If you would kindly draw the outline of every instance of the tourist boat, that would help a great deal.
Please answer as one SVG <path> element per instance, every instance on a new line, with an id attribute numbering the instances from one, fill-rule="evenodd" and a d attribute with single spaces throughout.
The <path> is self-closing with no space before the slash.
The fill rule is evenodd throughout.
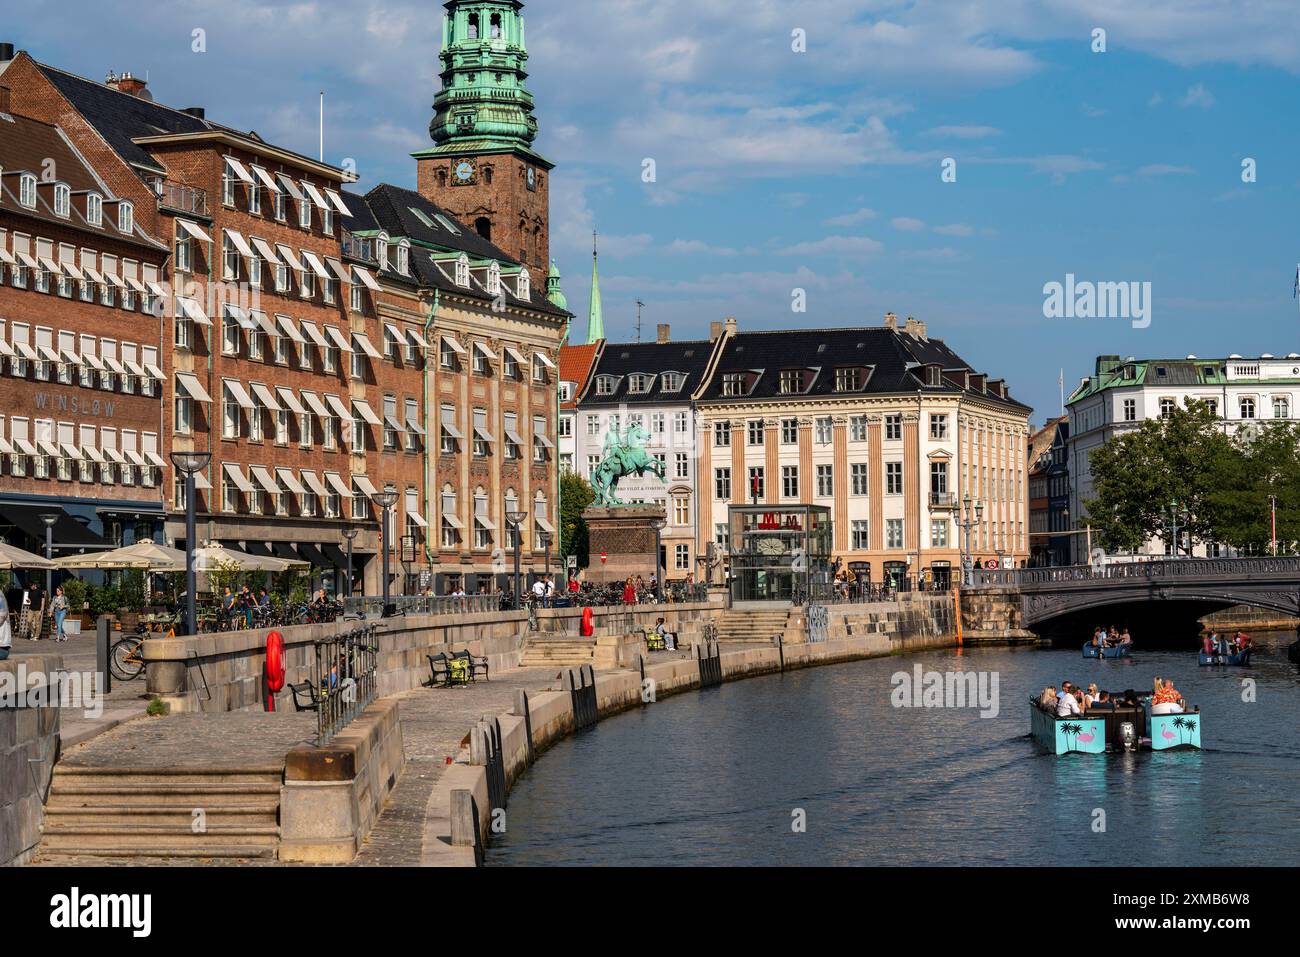
<path id="1" fill-rule="evenodd" d="M 1114 659 L 1131 657 L 1132 643 L 1122 644 L 1110 647 L 1093 645 L 1090 639 L 1082 648 L 1083 657 L 1092 659 L 1101 658 Z"/>
<path id="2" fill-rule="evenodd" d="M 1110 751 L 1143 750 L 1157 751 L 1184 748 L 1201 749 L 1199 710 L 1179 714 L 1151 715 L 1149 701 L 1136 708 L 1118 708 L 1112 712 L 1092 712 L 1077 716 L 1059 718 L 1041 708 L 1035 698 L 1030 698 L 1031 736 L 1039 745 L 1056 755 L 1075 753 L 1100 754 Z"/>
<path id="3" fill-rule="evenodd" d="M 1249 666 L 1252 648 L 1248 648 L 1241 652 L 1227 655 L 1207 654 L 1203 651 L 1198 652 L 1198 661 L 1200 666 L 1222 665 L 1235 666 Z"/>

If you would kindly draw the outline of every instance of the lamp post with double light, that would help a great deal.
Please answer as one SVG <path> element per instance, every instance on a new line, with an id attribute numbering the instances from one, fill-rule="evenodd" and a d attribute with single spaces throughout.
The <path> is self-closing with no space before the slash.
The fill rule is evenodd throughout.
<path id="1" fill-rule="evenodd" d="M 661 541 L 662 531 L 667 525 L 666 518 L 658 517 L 651 521 L 655 531 L 655 545 L 654 549 L 655 565 L 655 599 L 658 604 L 663 602 L 663 563 L 661 559 Z"/>
<path id="2" fill-rule="evenodd" d="M 514 604 L 516 609 L 521 608 L 520 575 L 522 524 L 527 516 L 527 511 L 508 511 L 505 516 L 507 522 L 513 530 L 514 544 L 513 553 L 514 565 L 513 576 Z"/>
<path id="3" fill-rule="evenodd" d="M 372 499 L 381 509 L 382 577 L 382 617 L 389 617 L 393 612 L 390 602 L 390 593 L 389 516 L 398 499 L 398 492 L 393 486 L 387 486 L 381 491 L 374 493 Z"/>
<path id="4" fill-rule="evenodd" d="M 962 501 L 961 520 L 957 523 L 964 533 L 963 568 L 963 582 L 968 586 L 973 584 L 973 568 L 971 542 L 972 530 L 977 527 L 982 520 L 983 504 L 978 500 L 972 501 L 971 496 L 967 492 Z"/>
<path id="5" fill-rule="evenodd" d="M 59 517 L 59 513 L 43 513 L 39 516 L 45 526 L 45 556 L 48 561 L 53 559 L 53 528 Z M 53 569 L 47 569 L 45 591 L 46 589 L 47 600 L 52 602 L 53 584 Z"/>
<path id="6" fill-rule="evenodd" d="M 197 633 L 196 618 L 196 551 L 197 547 L 195 487 L 195 475 L 208 467 L 212 457 L 211 452 L 195 451 L 177 451 L 171 453 L 170 458 L 173 466 L 185 479 L 186 545 L 186 597 L 185 626 L 187 635 L 193 635 Z"/>

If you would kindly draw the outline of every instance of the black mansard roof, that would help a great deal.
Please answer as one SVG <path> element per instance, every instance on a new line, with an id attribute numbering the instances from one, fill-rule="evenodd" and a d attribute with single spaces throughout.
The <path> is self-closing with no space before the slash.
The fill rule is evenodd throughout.
<path id="1" fill-rule="evenodd" d="M 597 364 L 588 377 L 586 389 L 580 398 L 582 405 L 639 404 L 687 402 L 699 387 L 716 343 L 706 340 L 660 343 L 606 343 Z M 685 377 L 678 391 L 670 392 L 664 389 L 664 373 L 678 373 Z M 639 373 L 651 377 L 647 391 L 632 392 L 631 377 Z M 608 394 L 598 394 L 597 382 L 602 376 L 615 377 L 614 390 Z"/>

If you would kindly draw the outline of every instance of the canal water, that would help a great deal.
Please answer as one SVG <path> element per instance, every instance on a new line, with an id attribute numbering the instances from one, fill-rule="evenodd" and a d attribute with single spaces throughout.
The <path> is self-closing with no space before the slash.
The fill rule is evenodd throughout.
<path id="1" fill-rule="evenodd" d="M 1300 674 L 1285 656 L 1289 634 L 1254 636 L 1259 651 L 1251 668 L 1197 667 L 1196 651 L 1136 650 L 1132 661 L 1083 660 L 1078 649 L 995 648 L 945 651 L 836 665 L 746 680 L 683 695 L 605 720 L 597 728 L 554 745 L 519 781 L 509 799 L 506 834 L 493 837 L 488 865 L 1048 865 L 1083 866 L 1298 865 L 1300 856 Z M 1110 690 L 1149 689 L 1155 675 L 1171 677 L 1190 703 L 1201 706 L 1203 751 L 1053 756 L 1041 752 L 1029 737 L 1028 695 L 1065 680 Z M 893 674 L 926 671 L 972 671 L 998 676 L 998 714 L 984 719 L 978 709 L 892 707 Z"/>

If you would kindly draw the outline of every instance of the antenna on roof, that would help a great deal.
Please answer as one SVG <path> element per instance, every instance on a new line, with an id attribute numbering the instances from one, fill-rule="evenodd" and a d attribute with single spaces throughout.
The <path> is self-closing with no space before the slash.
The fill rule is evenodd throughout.
<path id="1" fill-rule="evenodd" d="M 641 342 L 642 320 L 642 310 L 644 306 L 644 302 L 638 299 L 635 303 L 637 307 L 636 336 L 636 340 L 639 344 Z"/>
<path id="2" fill-rule="evenodd" d="M 324 93 L 320 90 L 320 108 L 319 131 L 319 161 L 324 162 L 323 149 L 324 123 Z"/>

